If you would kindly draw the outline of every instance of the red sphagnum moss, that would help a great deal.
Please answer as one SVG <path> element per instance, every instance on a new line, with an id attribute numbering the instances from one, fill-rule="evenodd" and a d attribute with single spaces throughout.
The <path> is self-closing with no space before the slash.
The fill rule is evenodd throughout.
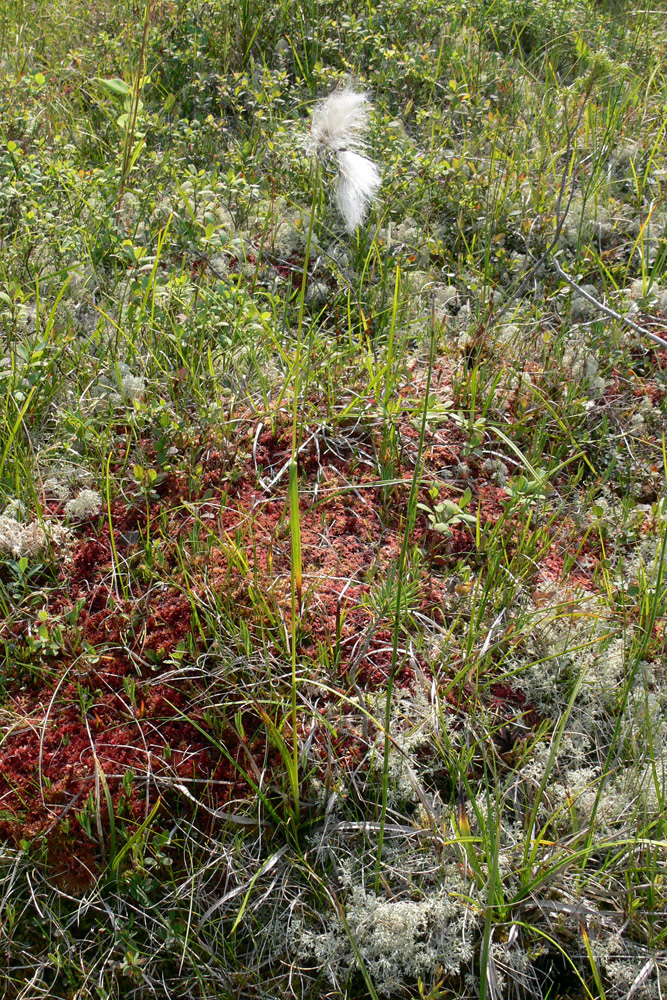
<path id="1" fill-rule="evenodd" d="M 253 768 L 279 765 L 279 754 L 269 745 L 259 713 L 249 704 L 239 728 L 220 715 L 214 735 L 201 707 L 202 680 L 174 676 L 212 638 L 193 625 L 193 603 L 213 592 L 232 615 L 245 619 L 251 635 L 258 628 L 253 593 L 260 592 L 277 619 L 290 627 L 290 544 L 285 467 L 290 455 L 289 434 L 248 425 L 244 433 L 244 465 L 230 470 L 223 448 L 203 448 L 202 474 L 195 488 L 181 472 L 168 472 L 148 497 L 141 492 L 112 501 L 111 514 L 79 527 L 57 587 L 43 593 L 48 622 L 59 622 L 81 604 L 74 643 L 34 671 L 20 671 L 6 683 L 18 717 L 27 722 L 7 734 L 0 750 L 0 833 L 17 841 L 46 835 L 53 866 L 71 886 L 91 879 L 108 845 L 110 804 L 117 823 L 139 824 L 161 795 L 162 809 L 176 804 L 178 783 L 186 783 L 212 810 L 253 796 Z M 383 690 L 391 674 L 393 596 L 377 597 L 399 557 L 418 432 L 407 420 L 396 425 L 398 448 L 391 485 L 380 485 L 369 458 L 383 447 L 373 426 L 333 445 L 315 437 L 301 453 L 301 530 L 305 604 L 300 624 L 299 660 L 307 664 L 323 648 L 338 649 L 327 685 L 349 692 Z M 411 545 L 421 549 L 415 609 L 441 623 L 449 570 L 461 556 L 475 552 L 474 532 L 460 525 L 445 542 L 430 531 L 426 516 L 419 513 Z M 440 472 L 460 462 L 465 439 L 458 427 L 450 424 L 426 435 L 424 482 L 438 484 L 440 498 L 457 498 L 462 491 L 441 482 Z M 324 777 L 332 752 L 338 767 L 356 767 L 362 748 L 357 736 L 343 728 L 334 739 L 324 725 L 313 733 L 312 760 L 320 760 Z M 504 489 L 488 484 L 469 461 L 468 484 L 483 532 L 490 530 L 503 513 Z M 500 723 L 520 717 L 525 727 L 540 721 L 522 695 L 505 686 L 490 686 L 485 697 Z M 399 657 L 395 685 L 410 689 L 417 675 L 432 677 L 428 656 Z M 145 558 L 147 535 L 159 539 L 162 581 L 128 568 Z M 556 539 L 542 566 L 543 579 L 552 580 L 563 571 L 562 543 Z M 11 639 L 19 643 L 31 634 L 29 620 L 12 624 Z M 178 555 L 179 544 L 189 552 L 187 589 Z M 470 695 L 460 691 L 452 703 L 454 713 L 465 711 Z M 151 459 L 151 443 L 142 441 L 142 454 Z M 322 694 L 320 711 L 326 711 L 332 697 Z M 99 824 L 107 841 L 98 844 Z M 419 499 L 430 500 L 425 486 Z M 238 545 L 243 558 L 233 558 Z"/>

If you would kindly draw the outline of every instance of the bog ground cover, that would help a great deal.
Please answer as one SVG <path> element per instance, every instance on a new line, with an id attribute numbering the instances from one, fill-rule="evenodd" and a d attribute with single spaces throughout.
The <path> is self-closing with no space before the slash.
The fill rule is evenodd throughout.
<path id="1" fill-rule="evenodd" d="M 666 858 L 667 696 L 665 645 L 667 270 L 667 26 L 663 2 L 641 7 L 627 2 L 490 0 L 265 3 L 260 0 L 98 0 L 7 0 L 0 12 L 0 715 L 0 982 L 7 998 L 201 997 L 661 998 L 667 988 Z M 322 100 L 332 93 L 367 94 L 366 199 L 355 189 L 353 150 L 322 141 Z"/>

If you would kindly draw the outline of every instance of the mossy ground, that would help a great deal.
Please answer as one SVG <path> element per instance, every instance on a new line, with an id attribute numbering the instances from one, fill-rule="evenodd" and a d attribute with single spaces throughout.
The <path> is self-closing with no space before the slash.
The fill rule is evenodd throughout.
<path id="1" fill-rule="evenodd" d="M 401 997 L 660 998 L 667 988 L 666 899 L 667 692 L 665 634 L 667 311 L 667 24 L 661 4 L 489 0 L 282 4 L 232 0 L 161 2 L 7 0 L 0 12 L 0 589 L 2 651 L 0 773 L 0 980 L 7 998 Z M 346 77 L 373 100 L 368 152 L 382 169 L 383 186 L 368 223 L 350 237 L 335 210 L 333 164 L 315 165 L 306 148 L 311 108 Z M 634 326 L 580 296 L 575 285 Z"/>

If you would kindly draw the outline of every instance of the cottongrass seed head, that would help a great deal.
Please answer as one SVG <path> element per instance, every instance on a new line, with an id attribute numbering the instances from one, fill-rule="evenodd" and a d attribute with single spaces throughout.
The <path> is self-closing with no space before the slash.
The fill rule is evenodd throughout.
<path id="1" fill-rule="evenodd" d="M 365 135 L 367 130 L 370 106 L 367 95 L 353 91 L 349 85 L 342 89 L 338 88 L 324 100 L 317 105 L 312 114 L 311 134 L 313 145 L 320 150 L 342 151 L 346 149 L 358 151 L 365 149 Z"/>
<path id="2" fill-rule="evenodd" d="M 347 231 L 351 233 L 363 222 L 381 184 L 381 177 L 377 165 L 363 154 L 370 107 L 366 94 L 356 92 L 348 86 L 335 91 L 314 109 L 311 126 L 311 148 L 320 156 L 328 152 L 335 155 L 338 167 L 338 179 L 336 187 L 336 204 L 344 220 Z"/>

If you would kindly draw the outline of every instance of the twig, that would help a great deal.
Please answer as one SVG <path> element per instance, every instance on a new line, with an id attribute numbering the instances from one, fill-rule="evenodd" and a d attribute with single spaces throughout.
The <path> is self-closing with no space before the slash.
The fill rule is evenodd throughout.
<path id="1" fill-rule="evenodd" d="M 565 272 L 554 256 L 551 260 L 559 276 L 578 294 L 592 304 L 599 310 L 608 316 L 625 324 L 639 334 L 647 337 L 660 346 L 667 348 L 667 341 L 643 327 L 637 324 L 626 316 L 614 310 L 598 300 L 588 292 L 581 287 Z"/>
<path id="2" fill-rule="evenodd" d="M 41 831 L 40 836 L 47 837 L 64 818 L 69 811 L 76 805 L 87 791 L 88 785 L 93 779 L 93 775 L 89 775 L 83 778 L 84 783 L 83 786 L 66 805 L 62 808 L 62 810 L 45 830 Z"/>

